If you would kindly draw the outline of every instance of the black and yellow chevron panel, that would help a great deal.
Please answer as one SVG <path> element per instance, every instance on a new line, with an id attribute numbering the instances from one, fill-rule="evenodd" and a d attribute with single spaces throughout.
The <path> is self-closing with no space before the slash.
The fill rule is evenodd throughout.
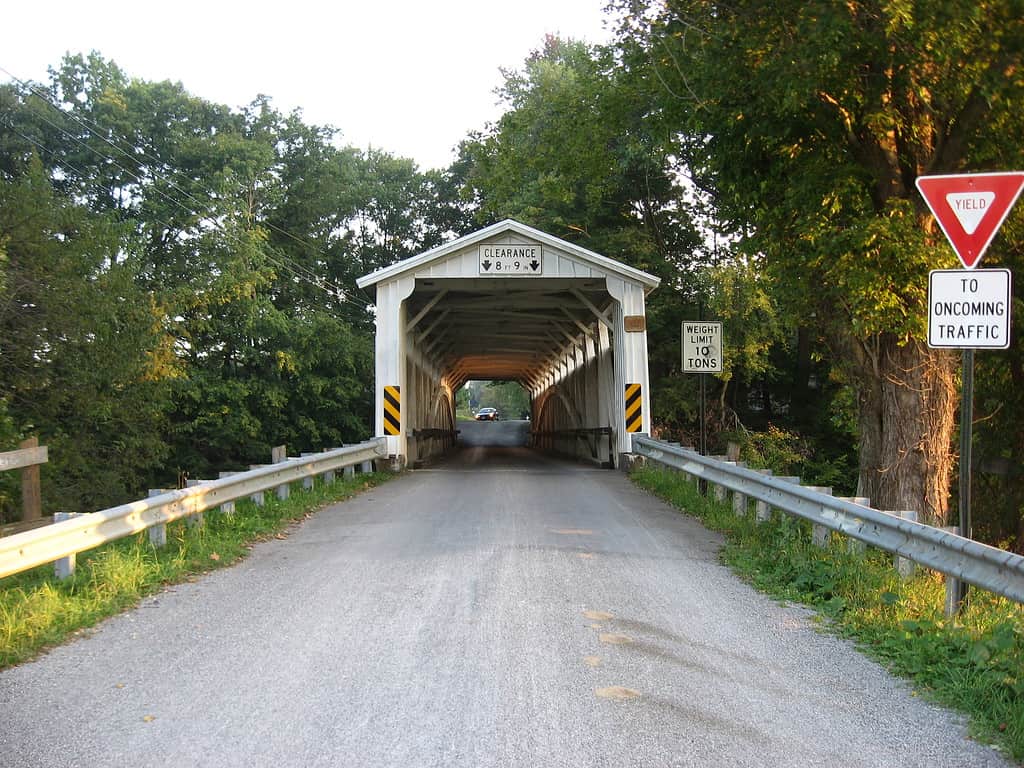
<path id="1" fill-rule="evenodd" d="M 641 432 L 643 427 L 642 392 L 642 387 L 640 383 L 629 383 L 625 385 L 625 415 L 626 431 L 629 433 Z"/>
<path id="2" fill-rule="evenodd" d="M 392 436 L 396 436 L 401 434 L 401 407 L 400 386 L 384 386 L 384 393 L 383 403 L 384 415 L 384 429 L 385 435 Z"/>

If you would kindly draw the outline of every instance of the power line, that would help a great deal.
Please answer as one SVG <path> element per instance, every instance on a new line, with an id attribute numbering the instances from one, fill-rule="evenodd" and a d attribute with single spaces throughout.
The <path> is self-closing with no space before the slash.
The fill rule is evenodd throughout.
<path id="1" fill-rule="evenodd" d="M 66 118 L 70 118 L 89 133 L 107 144 L 125 157 L 134 162 L 138 162 L 138 157 L 128 152 L 107 137 L 98 132 L 99 126 L 59 107 L 50 100 L 46 94 L 27 81 L 22 80 L 0 65 L 0 70 L 28 91 Z M 368 309 L 369 303 L 346 296 L 347 292 L 300 265 L 292 263 L 292 271 L 298 270 L 305 273 L 312 283 L 327 290 L 322 283 L 330 286 L 341 300 L 348 300 Z M 134 178 L 142 184 L 142 178 L 122 166 L 111 157 L 86 144 L 62 128 L 42 118 L 45 122 L 110 162 L 125 173 Z M 164 181 L 170 187 L 191 201 L 201 209 L 206 203 L 155 170 L 151 170 L 153 178 Z M 262 226 L 277 232 L 313 249 L 319 251 L 316 245 L 300 238 L 267 222 L 261 222 Z M 163 197 L 184 210 L 199 216 L 199 211 L 192 211 L 178 201 L 171 198 L 160 190 L 155 190 Z M 141 150 L 137 154 L 159 165 L 163 161 Z M 223 230 L 212 217 L 204 217 L 230 237 L 231 234 Z M 205 190 L 210 198 L 216 197 Z"/>
<path id="2" fill-rule="evenodd" d="M 371 303 L 352 295 L 346 290 L 302 265 L 284 257 L 264 254 L 267 260 L 290 272 L 299 279 L 323 290 L 341 302 L 350 303 L 366 311 Z M 127 152 L 98 131 L 99 126 L 89 124 L 77 115 L 65 111 L 55 104 L 41 91 L 30 83 L 19 78 L 1 65 L 0 70 L 26 90 L 37 97 L 63 117 L 71 119 L 93 136 L 99 139 L 133 162 L 137 162 L 139 157 Z M 140 175 L 124 167 L 113 157 L 100 151 L 65 129 L 40 116 L 41 120 L 106 161 L 145 187 L 145 181 Z M 199 217 L 199 222 L 206 221 L 223 234 L 241 244 L 241 239 L 227 230 L 213 216 L 205 216 L 198 210 L 193 210 L 158 188 L 153 187 L 152 191 L 187 213 Z M 162 181 L 200 208 L 205 207 L 205 203 L 151 167 L 150 173 L 154 181 Z M 268 222 L 261 222 L 261 226 L 283 235 L 322 254 L 316 245 Z M 141 150 L 138 155 L 159 165 L 163 161 Z M 217 196 L 204 189 L 209 198 L 216 200 Z M 42 148 L 39 144 L 20 134 L 23 138 Z M 85 174 L 75 171 L 84 178 Z M 170 229 L 166 222 L 160 222 Z"/>
<path id="3" fill-rule="evenodd" d="M 38 141 L 22 133 L 15 128 L 10 127 L 11 132 L 40 150 L 50 154 L 53 165 L 64 170 L 72 170 L 79 178 L 87 179 L 87 174 L 62 158 L 58 159 L 53 149 L 47 147 Z M 309 278 L 293 269 L 290 264 L 280 261 L 265 252 L 262 256 L 298 279 L 311 282 Z M 154 216 L 150 220 L 163 226 L 169 231 L 179 229 L 161 218 Z M 222 228 L 218 228 L 222 233 L 235 240 L 238 244 L 242 244 L 241 239 Z M 360 317 L 350 315 L 347 319 L 357 322 L 365 322 L 368 318 L 364 315 Z M 334 295 L 326 286 L 313 282 L 312 284 L 324 290 L 330 294 Z M 344 297 L 338 296 L 338 300 L 345 301 Z M 181 206 L 185 211 L 189 210 Z"/>

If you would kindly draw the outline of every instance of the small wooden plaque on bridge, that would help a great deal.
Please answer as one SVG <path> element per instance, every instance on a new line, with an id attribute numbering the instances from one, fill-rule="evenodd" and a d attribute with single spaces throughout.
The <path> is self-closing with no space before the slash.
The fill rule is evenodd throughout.
<path id="1" fill-rule="evenodd" d="M 626 315 L 624 318 L 624 328 L 625 332 L 644 332 L 646 329 L 645 315 Z"/>

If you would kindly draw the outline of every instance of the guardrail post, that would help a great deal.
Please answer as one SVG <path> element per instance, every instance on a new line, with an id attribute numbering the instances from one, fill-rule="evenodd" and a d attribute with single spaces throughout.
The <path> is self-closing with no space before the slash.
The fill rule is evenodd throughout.
<path id="1" fill-rule="evenodd" d="M 228 514 L 226 515 L 234 514 L 236 510 L 235 505 L 235 501 L 227 501 L 221 504 L 219 509 L 222 514 Z M 239 474 L 238 472 L 220 472 L 218 476 L 219 478 L 223 478 Z"/>
<path id="2" fill-rule="evenodd" d="M 962 607 L 960 600 L 961 590 L 961 582 L 957 577 L 950 575 L 945 575 L 945 584 L 944 614 L 946 618 L 952 618 L 958 615 Z M 959 526 L 941 527 L 941 530 L 958 536 L 960 532 Z"/>
<path id="3" fill-rule="evenodd" d="M 816 546 L 824 548 L 828 546 L 831 536 L 831 530 L 824 525 L 812 524 L 812 543 Z M 831 496 L 833 492 L 832 487 L 816 486 L 803 486 L 807 489 L 824 495 Z"/>
<path id="4" fill-rule="evenodd" d="M 21 468 L 22 497 L 22 521 L 39 520 L 42 514 L 41 502 L 40 469 L 38 463 Z M 30 437 L 20 443 L 18 448 L 23 449 L 37 448 L 40 444 L 37 437 Z"/>
<path id="5" fill-rule="evenodd" d="M 702 479 L 700 475 L 694 474 L 688 474 L 687 478 L 695 485 L 702 494 L 705 491 L 706 487 L 702 487 Z M 692 446 L 684 446 L 680 443 L 675 443 L 674 445 L 684 451 L 693 451 L 696 449 Z"/>
<path id="6" fill-rule="evenodd" d="M 755 501 L 755 518 L 758 523 L 764 522 L 770 519 L 771 512 L 768 503 L 760 500 Z M 757 473 L 766 476 L 773 476 L 773 471 L 769 469 L 758 469 Z"/>
<path id="7" fill-rule="evenodd" d="M 307 491 L 312 490 L 315 484 L 315 476 L 308 476 L 303 478 L 303 489 Z M 301 457 L 315 456 L 317 452 L 305 452 L 300 454 Z"/>
<path id="8" fill-rule="evenodd" d="M 159 548 L 166 546 L 167 540 L 167 528 L 166 523 L 159 523 L 148 528 L 149 539 L 152 546 Z M 162 495 L 169 491 L 166 489 L 148 489 L 148 498 Z"/>
<path id="9" fill-rule="evenodd" d="M 847 553 L 854 555 L 863 555 L 867 549 L 867 545 L 863 542 L 857 539 L 851 537 L 847 539 Z M 838 497 L 840 500 L 866 507 L 870 507 L 870 499 L 866 497 Z M 861 524 L 864 522 L 858 519 L 856 523 Z"/>
<path id="10" fill-rule="evenodd" d="M 894 559 L 894 565 L 901 578 L 908 579 L 912 577 L 916 570 L 916 563 L 912 560 L 897 555 Z M 905 520 L 917 522 L 918 518 L 918 511 L 910 510 L 891 513 Z"/>
<path id="11" fill-rule="evenodd" d="M 735 515 L 745 517 L 748 512 L 747 495 L 735 490 L 732 493 L 732 501 L 733 511 Z"/>
<path id="12" fill-rule="evenodd" d="M 800 476 L 779 476 L 776 478 L 780 481 L 796 485 L 800 485 Z M 769 511 L 769 517 L 773 510 L 778 509 L 783 512 L 786 512 L 782 508 L 776 507 L 772 507 Z"/>
<path id="13" fill-rule="evenodd" d="M 272 447 L 272 464 L 282 463 L 287 461 L 287 450 L 285 445 Z M 285 500 L 289 498 L 290 492 L 290 487 L 288 483 L 276 487 L 276 495 L 281 500 Z"/>
<path id="14" fill-rule="evenodd" d="M 57 578 L 63 580 L 69 578 L 74 574 L 76 567 L 76 554 L 73 553 L 54 561 L 54 573 Z M 73 513 L 55 512 L 53 518 L 55 523 L 57 523 L 77 517 L 80 513 Z"/>
<path id="15" fill-rule="evenodd" d="M 713 490 L 713 497 L 716 502 L 724 502 L 727 495 L 727 490 L 725 486 L 715 483 L 711 483 Z M 714 455 L 708 457 L 710 458 L 730 465 L 734 465 L 734 462 L 728 461 L 726 455 Z"/>
<path id="16" fill-rule="evenodd" d="M 373 473 L 373 463 L 370 459 L 361 463 L 360 468 L 360 473 Z"/>
<path id="17" fill-rule="evenodd" d="M 205 523 L 205 517 L 203 512 L 193 513 L 185 517 L 186 523 L 189 527 L 200 526 Z M 189 488 L 201 485 L 208 481 L 196 479 L 188 479 L 186 482 L 186 487 Z"/>
<path id="18" fill-rule="evenodd" d="M 255 506 L 262 508 L 265 504 L 265 496 L 263 491 L 258 491 L 251 494 L 249 498 Z M 261 468 L 267 465 L 249 465 L 249 471 Z"/>
<path id="19" fill-rule="evenodd" d="M 322 477 L 323 479 L 323 483 L 328 485 L 334 483 L 336 475 L 335 470 L 331 469 L 324 473 Z M 332 448 L 327 450 L 336 450 Z"/>

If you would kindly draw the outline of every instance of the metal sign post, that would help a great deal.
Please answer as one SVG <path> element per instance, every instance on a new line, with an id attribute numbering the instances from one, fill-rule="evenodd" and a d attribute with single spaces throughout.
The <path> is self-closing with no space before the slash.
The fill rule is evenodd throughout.
<path id="1" fill-rule="evenodd" d="M 722 323 L 718 321 L 699 321 L 684 321 L 681 328 L 682 342 L 682 351 L 681 370 L 685 373 L 700 373 L 699 389 L 700 395 L 700 428 L 699 449 L 700 455 L 706 455 L 707 449 L 706 405 L 706 373 L 721 373 L 723 369 L 722 338 Z"/>
<path id="2" fill-rule="evenodd" d="M 972 439 L 974 381 L 974 348 L 965 348 L 962 353 L 962 388 L 959 480 L 960 487 L 958 508 L 961 533 L 965 538 L 973 538 L 971 525 Z M 962 583 L 961 601 L 965 595 L 963 591 L 967 585 Z"/>

